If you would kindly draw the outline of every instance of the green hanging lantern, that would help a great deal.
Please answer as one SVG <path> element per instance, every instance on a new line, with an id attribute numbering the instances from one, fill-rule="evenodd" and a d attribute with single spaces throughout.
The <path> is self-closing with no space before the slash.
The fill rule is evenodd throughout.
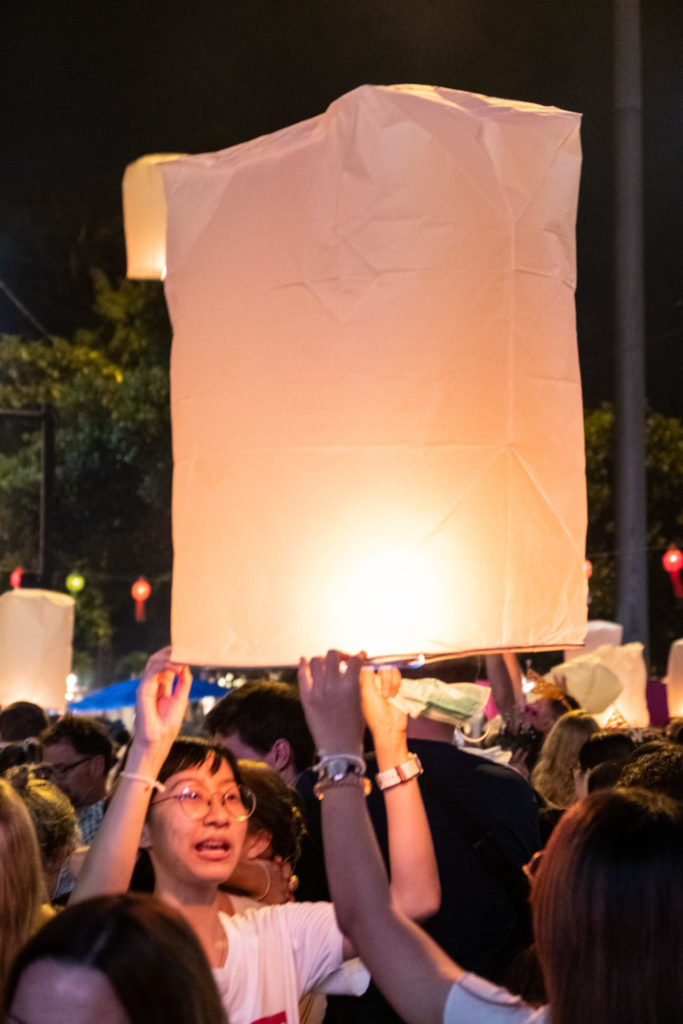
<path id="1" fill-rule="evenodd" d="M 80 593 L 85 585 L 85 581 L 83 576 L 80 572 L 74 571 L 67 576 L 65 581 L 66 587 L 70 594 L 74 597 Z"/>

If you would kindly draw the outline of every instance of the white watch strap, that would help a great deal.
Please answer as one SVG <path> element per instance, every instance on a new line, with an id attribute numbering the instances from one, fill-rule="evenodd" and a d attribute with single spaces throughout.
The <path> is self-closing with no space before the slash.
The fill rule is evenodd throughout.
<path id="1" fill-rule="evenodd" d="M 420 761 L 416 754 L 410 754 L 408 760 L 397 766 L 375 774 L 375 780 L 379 789 L 384 790 L 404 783 L 421 774 L 423 769 Z"/>

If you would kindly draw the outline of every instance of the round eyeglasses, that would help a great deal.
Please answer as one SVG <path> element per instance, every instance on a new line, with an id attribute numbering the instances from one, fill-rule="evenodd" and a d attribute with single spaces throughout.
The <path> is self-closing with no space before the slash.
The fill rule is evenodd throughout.
<path id="1" fill-rule="evenodd" d="M 209 813 L 214 799 L 232 821 L 246 821 L 254 812 L 256 805 L 256 798 L 251 789 L 243 785 L 234 785 L 222 791 L 209 792 L 201 786 L 193 783 L 178 783 L 172 792 L 154 801 L 153 807 L 170 800 L 175 800 L 185 815 L 192 820 L 201 820 Z"/>

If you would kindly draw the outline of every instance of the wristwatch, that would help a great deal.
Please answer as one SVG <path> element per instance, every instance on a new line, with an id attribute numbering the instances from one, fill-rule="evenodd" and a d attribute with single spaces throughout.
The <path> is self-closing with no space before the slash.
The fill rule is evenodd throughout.
<path id="1" fill-rule="evenodd" d="M 380 790 L 385 790 L 401 784 L 410 780 L 423 773 L 423 769 L 420 761 L 416 754 L 410 754 L 408 760 L 397 766 L 375 774 L 375 780 Z"/>

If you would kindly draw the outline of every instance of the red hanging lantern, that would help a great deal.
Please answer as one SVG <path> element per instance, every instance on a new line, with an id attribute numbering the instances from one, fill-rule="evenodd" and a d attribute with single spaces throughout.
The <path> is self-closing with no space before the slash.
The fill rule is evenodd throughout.
<path id="1" fill-rule="evenodd" d="M 21 587 L 23 571 L 24 571 L 22 567 L 16 567 L 10 575 L 10 584 L 12 588 L 17 589 Z"/>
<path id="2" fill-rule="evenodd" d="M 681 570 L 683 567 L 683 554 L 679 549 L 672 545 L 664 555 L 662 559 L 662 564 L 665 570 L 669 573 L 675 597 L 683 597 L 683 584 L 681 580 Z"/>
<path id="3" fill-rule="evenodd" d="M 145 609 L 145 602 L 151 594 L 151 587 L 148 581 L 144 577 L 140 577 L 131 587 L 131 595 L 135 602 L 135 618 L 137 622 L 142 622 L 146 620 Z"/>

